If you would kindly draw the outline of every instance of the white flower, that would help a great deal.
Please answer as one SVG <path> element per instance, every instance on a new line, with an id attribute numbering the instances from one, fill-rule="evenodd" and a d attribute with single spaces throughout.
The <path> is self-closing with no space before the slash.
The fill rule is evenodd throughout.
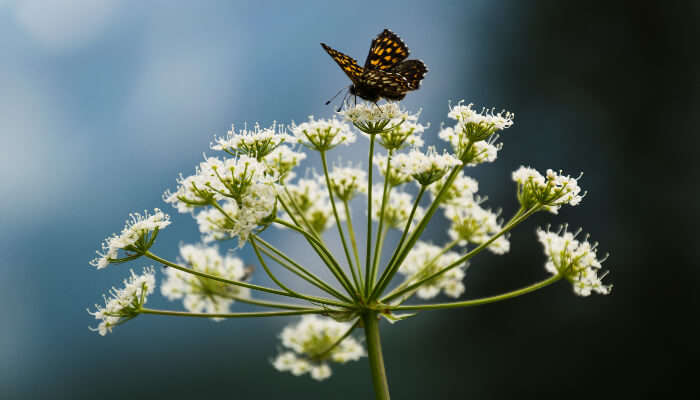
<path id="1" fill-rule="evenodd" d="M 412 175 L 405 173 L 406 171 L 399 168 L 392 158 L 392 163 L 390 167 L 390 172 L 389 183 L 392 187 L 397 186 L 403 184 L 412 180 Z M 373 156 L 373 163 L 378 167 L 380 172 L 386 180 L 386 172 L 388 157 L 382 154 L 378 153 Z"/>
<path id="2" fill-rule="evenodd" d="M 170 300 L 183 299 L 184 306 L 188 311 L 196 313 L 210 313 L 215 314 L 226 313 L 230 311 L 230 306 L 235 300 L 231 297 L 244 298 L 250 297 L 249 289 L 198 276 L 173 268 L 165 268 L 166 279 L 161 286 L 161 293 Z M 240 259 L 229 255 L 221 256 L 217 247 L 208 247 L 201 245 L 188 245 L 180 246 L 180 253 L 183 263 L 196 271 L 234 281 L 242 281 L 247 279 L 249 275 Z M 213 320 L 220 320 L 218 317 Z"/>
<path id="3" fill-rule="evenodd" d="M 151 216 L 146 210 L 143 215 L 136 213 L 131 213 L 124 227 L 119 235 L 115 234 L 105 240 L 102 245 L 102 251 L 97 251 L 98 256 L 89 263 L 99 269 L 105 268 L 112 261 L 117 259 L 119 249 L 130 251 L 147 250 L 151 245 L 157 235 L 158 231 L 164 228 L 170 224 L 170 217 L 159 209 L 155 208 Z M 132 256 L 132 254 L 127 254 L 127 256 Z"/>
<path id="4" fill-rule="evenodd" d="M 278 127 L 274 122 L 270 128 L 261 129 L 257 122 L 253 129 L 249 130 L 245 127 L 236 133 L 233 124 L 226 137 L 219 137 L 215 138 L 215 143 L 210 144 L 213 150 L 225 151 L 232 155 L 236 156 L 240 153 L 261 160 L 281 144 L 290 139 L 289 135 L 283 133 L 283 126 Z"/>
<path id="5" fill-rule="evenodd" d="M 487 138 L 497 131 L 509 128 L 513 123 L 514 114 L 504 110 L 498 113 L 494 113 L 494 109 L 484 109 L 479 113 L 472 109 L 473 104 L 463 105 L 463 99 L 455 106 L 450 108 L 450 112 L 448 113 L 448 117 L 458 121 L 456 128 L 462 134 L 473 142 L 476 142 Z"/>
<path id="6" fill-rule="evenodd" d="M 375 125 L 380 124 L 394 120 L 403 120 L 408 119 L 409 114 L 400 108 L 398 103 L 388 102 L 381 105 L 377 105 L 373 103 L 359 103 L 351 107 L 347 106 L 338 113 L 345 117 L 345 119 L 351 122 L 355 125 Z"/>
<path id="7" fill-rule="evenodd" d="M 439 138 L 448 142 L 452 145 L 454 152 L 459 156 L 458 158 L 463 161 L 466 166 L 475 166 L 481 163 L 495 161 L 498 152 L 502 147 L 502 143 L 495 143 L 497 135 L 488 140 L 472 141 L 468 138 L 460 131 L 453 127 L 443 127 L 438 134 Z"/>
<path id="8" fill-rule="evenodd" d="M 103 296 L 105 301 L 105 307 L 95 305 L 97 311 L 93 312 L 87 311 L 97 319 L 101 321 L 96 329 L 90 328 L 103 336 L 111 332 L 114 326 L 121 324 L 139 315 L 142 305 L 146 303 L 148 295 L 152 293 L 155 287 L 155 274 L 152 267 L 146 267 L 141 275 L 137 275 L 131 269 L 129 278 L 124 280 L 124 288 L 118 289 L 113 287 L 109 292 L 110 298 Z"/>
<path id="9" fill-rule="evenodd" d="M 334 167 L 332 172 L 329 175 L 332 189 L 334 193 L 340 200 L 347 201 L 351 200 L 357 193 L 367 193 L 366 173 L 363 169 L 348 167 Z"/>
<path id="10" fill-rule="evenodd" d="M 276 215 L 277 207 L 276 197 L 277 192 L 274 186 L 270 184 L 256 184 L 251 186 L 247 193 L 240 199 L 240 207 L 236 201 L 228 199 L 218 204 L 224 213 L 219 209 L 212 207 L 200 212 L 196 217 L 199 229 L 203 236 L 202 241 L 208 242 L 239 237 L 239 247 L 243 247 L 250 235 L 258 228 L 268 225 Z"/>
<path id="11" fill-rule="evenodd" d="M 267 166 L 269 171 L 275 176 L 280 176 L 280 184 L 293 178 L 291 171 L 294 167 L 298 166 L 300 162 L 307 157 L 306 153 L 293 151 L 289 146 L 282 145 L 276 148 L 262 159 Z"/>
<path id="12" fill-rule="evenodd" d="M 226 214 L 224 214 L 217 209 L 212 207 L 205 209 L 197 214 L 196 219 L 203 242 L 208 243 L 213 241 L 231 239 L 235 237 L 235 224 L 232 220 L 234 216 L 238 216 L 240 210 L 236 202 L 232 200 L 226 200 L 219 204 Z"/>
<path id="13" fill-rule="evenodd" d="M 452 183 L 443 196 L 441 203 L 441 206 L 451 205 L 453 204 L 458 205 L 473 201 L 473 197 L 479 189 L 478 182 L 474 179 L 464 174 L 461 169 Z M 446 182 L 448 176 L 446 176 L 437 182 L 429 187 L 431 193 L 434 201 L 436 197 Z"/>
<path id="14" fill-rule="evenodd" d="M 242 198 L 246 195 L 253 184 L 260 183 L 272 184 L 275 178 L 267 173 L 267 166 L 253 158 L 245 155 L 241 156 L 222 160 L 214 157 L 210 157 L 200 164 L 195 174 L 186 178 L 181 177 L 177 180 L 179 185 L 175 193 L 168 191 L 164 194 L 164 201 L 170 203 L 182 213 L 190 212 L 196 207 L 209 205 L 212 200 L 221 200 L 227 197 L 233 198 L 240 202 Z"/>
<path id="15" fill-rule="evenodd" d="M 434 147 L 429 147 L 427 153 L 424 153 L 419 150 L 414 149 L 408 153 L 401 153 L 396 155 L 392 160 L 392 164 L 396 162 L 396 167 L 401 171 L 403 175 L 411 175 L 421 186 L 427 186 L 440 179 L 453 167 L 461 165 L 461 161 L 448 153 L 438 154 Z"/>
<path id="16" fill-rule="evenodd" d="M 561 171 L 558 173 L 550 169 L 547 170 L 546 177 L 542 176 L 538 171 L 532 168 L 522 166 L 512 173 L 512 179 L 518 184 L 518 199 L 523 207 L 528 209 L 538 204 L 544 206 L 544 209 L 556 214 L 561 206 L 567 204 L 573 206 L 578 205 L 581 201 L 585 193 L 581 194 L 581 189 L 578 185 L 578 179 L 563 175 Z"/>
<path id="17" fill-rule="evenodd" d="M 322 380 L 331 376 L 329 361 L 344 363 L 350 361 L 356 361 L 366 355 L 364 348 L 354 337 L 348 336 L 342 340 L 339 344 L 335 345 L 338 340 L 351 328 L 353 324 L 340 322 L 330 319 L 313 315 L 304 315 L 299 323 L 285 327 L 280 336 L 283 347 L 289 350 L 279 354 L 273 362 L 273 366 L 280 371 L 289 371 L 295 375 L 299 375 L 310 372 L 313 379 Z"/>
<path id="18" fill-rule="evenodd" d="M 597 243 L 592 245 L 587 241 L 587 237 L 582 241 L 576 240 L 577 233 L 569 233 L 564 226 L 558 233 L 537 229 L 538 240 L 543 244 L 545 254 L 549 257 L 545 266 L 546 270 L 554 275 L 561 275 L 572 283 L 575 294 L 582 296 L 587 296 L 594 292 L 601 294 L 610 294 L 613 285 L 603 285 L 602 280 L 606 274 L 598 276 L 603 260 L 598 260 L 596 253 Z"/>
<path id="19" fill-rule="evenodd" d="M 410 251 L 399 269 L 400 273 L 406 276 L 406 286 L 426 278 L 442 270 L 460 258 L 458 253 L 450 251 L 442 253 L 443 249 L 437 246 L 420 241 L 418 241 Z M 464 264 L 453 268 L 430 280 L 418 287 L 416 294 L 423 299 L 429 299 L 435 297 L 442 291 L 447 295 L 454 298 L 459 297 L 465 290 L 464 285 L 462 281 L 465 275 L 464 270 L 467 264 Z"/>
<path id="20" fill-rule="evenodd" d="M 459 246 L 464 246 L 468 243 L 481 244 L 486 242 L 491 239 L 494 235 L 501 231 L 502 227 L 498 220 L 498 214 L 481 207 L 478 201 L 462 198 L 463 202 L 459 204 L 454 203 L 450 205 L 445 206 L 445 216 L 451 223 L 448 233 L 452 240 L 458 240 Z M 502 235 L 492 242 L 487 248 L 495 254 L 503 254 L 509 251 L 510 244 L 506 237 Z"/>
<path id="21" fill-rule="evenodd" d="M 388 189 L 388 193 L 389 201 L 385 204 L 384 215 L 384 223 L 390 228 L 404 229 L 412 210 L 414 201 L 413 196 L 408 193 Z M 380 217 L 383 198 L 383 185 L 378 184 L 373 186 L 372 201 L 372 219 L 378 221 Z M 411 224 L 411 228 L 424 216 L 424 211 L 422 207 L 418 206 L 416 210 Z"/>
<path id="22" fill-rule="evenodd" d="M 297 142 L 318 151 L 326 151 L 331 149 L 340 144 L 349 144 L 355 142 L 356 136 L 351 131 L 348 125 L 336 119 L 323 119 L 315 120 L 313 116 L 309 116 L 309 121 L 298 125 L 292 125 L 291 132 L 295 137 Z"/>
<path id="23" fill-rule="evenodd" d="M 335 222 L 327 188 L 321 177 L 316 176 L 315 179 L 300 179 L 294 184 L 287 184 L 284 191 L 280 191 L 280 196 L 285 199 L 285 203 L 292 213 L 294 218 L 301 224 L 306 220 L 318 234 L 333 226 Z M 344 221 L 344 213 L 339 211 L 339 218 Z M 291 216 L 285 215 L 286 219 L 291 220 Z M 336 206 L 343 207 L 342 203 Z"/>

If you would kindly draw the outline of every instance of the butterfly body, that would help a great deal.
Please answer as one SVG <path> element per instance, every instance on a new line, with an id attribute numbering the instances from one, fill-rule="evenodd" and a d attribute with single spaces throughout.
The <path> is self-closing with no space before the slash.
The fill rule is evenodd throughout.
<path id="1" fill-rule="evenodd" d="M 402 100 L 408 91 L 417 90 L 421 81 L 427 72 L 427 68 L 421 60 L 405 60 L 410 52 L 408 48 L 398 36 L 386 28 L 372 42 L 364 67 L 360 67 L 356 60 L 322 43 L 320 44 L 336 62 L 351 80 L 352 84 L 349 89 L 350 94 L 375 103 L 382 98 L 389 100 Z"/>

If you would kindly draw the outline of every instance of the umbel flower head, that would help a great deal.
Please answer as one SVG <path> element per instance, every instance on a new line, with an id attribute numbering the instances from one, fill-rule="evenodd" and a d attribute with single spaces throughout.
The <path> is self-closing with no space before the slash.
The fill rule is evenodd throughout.
<path id="1" fill-rule="evenodd" d="M 280 192 L 280 196 L 285 199 L 286 206 L 292 214 L 291 216 L 287 214 L 284 218 L 289 220 L 307 223 L 319 234 L 334 225 L 332 206 L 330 202 L 329 194 L 325 184 L 322 179 L 318 177 L 309 179 L 298 179 L 296 183 L 285 185 L 284 189 Z M 340 213 L 339 218 L 343 218 L 344 214 Z"/>
<path id="2" fill-rule="evenodd" d="M 348 125 L 334 118 L 330 119 L 321 119 L 317 120 L 311 115 L 308 121 L 298 125 L 292 124 L 291 131 L 294 136 L 296 141 L 314 150 L 321 152 L 327 151 L 341 144 L 349 144 L 355 142 L 356 138 L 355 134 L 351 131 Z"/>
<path id="3" fill-rule="evenodd" d="M 472 167 L 482 163 L 495 161 L 498 153 L 502 147 L 502 143 L 495 143 L 499 135 L 494 135 L 487 140 L 483 140 L 476 142 L 467 137 L 464 132 L 459 130 L 458 127 L 443 127 L 438 134 L 439 138 L 450 143 L 457 157 L 467 166 Z"/>
<path id="4" fill-rule="evenodd" d="M 479 185 L 476 180 L 466 175 L 460 170 L 453 182 L 443 195 L 441 206 L 455 205 L 459 206 L 466 203 L 474 201 L 473 196 L 479 189 Z M 438 193 L 440 193 L 446 182 L 447 177 L 443 177 L 442 179 L 428 187 L 434 200 Z"/>
<path id="5" fill-rule="evenodd" d="M 273 366 L 280 371 L 288 371 L 295 375 L 302 375 L 309 372 L 313 379 L 320 381 L 331 376 L 331 370 L 328 362 L 345 363 L 349 361 L 356 361 L 367 354 L 364 349 L 357 340 L 347 334 L 352 325 L 348 323 L 339 322 L 329 318 L 320 317 L 313 315 L 304 315 L 299 323 L 285 327 L 280 336 L 282 346 L 288 350 L 278 355 L 273 362 Z"/>
<path id="6" fill-rule="evenodd" d="M 181 271 L 173 268 L 165 268 L 166 279 L 161 286 L 161 293 L 170 300 L 183 299 L 183 305 L 188 311 L 196 313 L 200 312 L 218 314 L 229 312 L 235 299 L 250 298 L 250 289 L 227 284 Z M 184 264 L 196 271 L 233 281 L 242 281 L 247 279 L 249 275 L 240 259 L 229 255 L 221 256 L 217 247 L 209 247 L 202 245 L 185 244 L 180 247 L 180 254 Z M 220 320 L 218 317 L 213 320 Z"/>
<path id="7" fill-rule="evenodd" d="M 200 229 L 205 236 L 205 240 L 239 237 L 239 247 L 244 245 L 250 235 L 256 228 L 267 226 L 276 213 L 276 199 L 275 178 L 267 172 L 268 166 L 254 158 L 244 155 L 238 157 L 221 160 L 217 158 L 211 157 L 202 162 L 194 175 L 178 180 L 179 186 L 175 192 L 165 191 L 164 200 L 172 204 L 182 213 L 191 212 L 196 208 L 207 207 L 215 208 L 222 215 L 218 216 L 210 209 L 197 217 Z"/>
<path id="8" fill-rule="evenodd" d="M 210 157 L 200 164 L 194 175 L 178 179 L 178 189 L 174 192 L 166 191 L 164 195 L 164 201 L 173 205 L 182 213 L 191 212 L 194 208 L 208 206 L 214 201 L 230 198 L 235 199 L 240 205 L 246 195 L 251 194 L 251 186 L 255 184 L 270 184 L 274 183 L 274 178 L 267 173 L 267 166 L 256 159 L 245 155 L 222 160 L 215 157 Z"/>
<path id="9" fill-rule="evenodd" d="M 425 153 L 417 149 L 412 150 L 408 153 L 397 154 L 391 162 L 396 163 L 396 167 L 400 172 L 400 176 L 410 175 L 420 186 L 427 186 L 439 180 L 452 168 L 463 163 L 449 153 L 438 154 L 434 147 L 429 147 L 427 152 Z"/>
<path id="10" fill-rule="evenodd" d="M 284 182 L 293 179 L 294 174 L 290 171 L 306 158 L 306 153 L 294 151 L 288 146 L 282 145 L 276 148 L 265 157 L 262 161 L 268 166 L 268 172 L 273 175 L 279 177 L 279 184 L 284 184 Z"/>
<path id="11" fill-rule="evenodd" d="M 448 117 L 457 121 L 455 128 L 465 138 L 472 142 L 478 142 L 486 139 L 498 131 L 512 126 L 513 122 L 514 114 L 504 110 L 495 114 L 493 109 L 488 110 L 484 108 L 481 112 L 477 112 L 472 108 L 473 104 L 464 105 L 462 100 L 455 106 L 450 108 L 450 112 L 448 113 Z"/>
<path id="12" fill-rule="evenodd" d="M 366 173 L 363 169 L 350 167 L 334 167 L 332 171 L 329 175 L 329 178 L 333 192 L 341 201 L 349 201 L 358 193 L 367 193 Z"/>
<path id="13" fill-rule="evenodd" d="M 486 209 L 482 208 L 480 199 L 468 199 L 463 196 L 463 202 L 450 204 L 445 206 L 445 216 L 451 223 L 448 233 L 452 240 L 457 240 L 460 246 L 464 246 L 469 243 L 480 244 L 487 242 L 502 229 L 502 224 L 498 221 L 499 214 Z M 488 245 L 488 249 L 495 254 L 504 254 L 508 252 L 510 248 L 510 244 L 505 235 L 501 235 Z"/>
<path id="14" fill-rule="evenodd" d="M 103 336 L 112 331 L 113 327 L 121 324 L 139 315 L 142 305 L 146 303 L 147 297 L 154 291 L 155 285 L 155 274 L 152 267 L 146 267 L 141 275 L 137 275 L 131 269 L 129 278 L 124 280 L 124 288 L 118 289 L 113 287 L 109 293 L 110 297 L 104 296 L 105 306 L 95 305 L 96 309 L 95 313 L 88 311 L 96 320 L 101 320 L 97 328 L 93 329 Z"/>
<path id="15" fill-rule="evenodd" d="M 388 201 L 384 206 L 384 222 L 386 226 L 390 228 L 403 229 L 408 221 L 414 202 L 413 196 L 405 192 L 401 192 L 397 190 L 392 190 L 388 196 Z M 373 186 L 372 209 L 372 220 L 379 221 L 382 207 L 383 185 L 379 184 Z M 411 226 L 415 225 L 415 221 L 421 219 L 424 214 L 424 209 L 418 205 Z"/>
<path id="16" fill-rule="evenodd" d="M 219 137 L 215 138 L 215 142 L 210 145 L 213 150 L 225 151 L 235 157 L 242 154 L 255 158 L 259 161 L 263 159 L 283 143 L 290 140 L 290 136 L 284 133 L 284 127 L 274 123 L 268 128 L 262 129 L 257 122 L 251 131 L 246 128 L 236 131 L 233 125 L 227 133 L 226 137 Z"/>
<path id="17" fill-rule="evenodd" d="M 408 145 L 420 148 L 423 144 L 423 139 L 419 136 L 430 125 L 423 125 L 417 122 L 420 112 L 413 114 L 401 109 L 397 103 L 388 103 L 381 105 L 360 103 L 351 107 L 346 105 L 345 109 L 339 113 L 343 116 L 362 132 L 368 135 L 379 135 L 379 143 L 388 150 L 396 150 Z"/>
<path id="18" fill-rule="evenodd" d="M 444 252 L 440 247 L 427 243 L 419 241 L 411 250 L 398 271 L 406 277 L 405 286 L 430 276 L 442 270 L 450 265 L 461 257 L 458 253 L 451 251 Z M 438 295 L 441 291 L 449 297 L 457 298 L 464 292 L 465 288 L 462 281 L 465 275 L 466 264 L 461 265 L 451 269 L 419 286 L 416 293 L 419 298 L 425 299 L 429 299 Z"/>
<path id="19" fill-rule="evenodd" d="M 580 241 L 575 238 L 582 232 L 571 233 L 567 231 L 567 227 L 563 226 L 558 232 L 551 232 L 547 230 L 537 229 L 538 240 L 543 244 L 548 260 L 545 266 L 546 270 L 554 275 L 561 275 L 571 283 L 576 294 L 582 296 L 588 296 L 593 292 L 606 295 L 611 292 L 612 285 L 605 285 L 601 282 L 607 273 L 598 277 L 598 273 L 602 267 L 601 263 L 606 261 L 597 259 L 596 251 L 597 243 L 592 245 L 588 242 L 587 237 Z"/>
<path id="20" fill-rule="evenodd" d="M 556 172 L 550 169 L 547 170 L 546 177 L 542 176 L 538 171 L 532 168 L 522 166 L 512 174 L 512 179 L 517 183 L 518 189 L 517 197 L 520 203 L 524 208 L 529 209 L 536 205 L 541 205 L 546 210 L 556 215 L 561 206 L 567 204 L 573 206 L 578 205 L 581 201 L 585 193 L 581 194 L 581 189 L 578 185 L 578 178 L 572 178 Z"/>
<path id="21" fill-rule="evenodd" d="M 89 263 L 99 269 L 105 268 L 109 263 L 118 263 L 132 260 L 140 256 L 141 253 L 149 249 L 155 241 L 159 231 L 170 224 L 170 217 L 159 209 L 155 208 L 152 215 L 145 211 L 143 215 L 136 213 L 131 214 L 120 234 L 114 234 L 106 239 L 102 245 L 102 251 L 97 251 L 98 256 Z M 118 254 L 119 250 L 124 250 L 132 253 L 127 253 L 126 257 L 119 259 Z"/>

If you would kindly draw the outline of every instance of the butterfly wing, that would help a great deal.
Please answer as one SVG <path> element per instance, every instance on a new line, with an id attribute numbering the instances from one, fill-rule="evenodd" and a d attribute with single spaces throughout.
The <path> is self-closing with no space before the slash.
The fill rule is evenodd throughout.
<path id="1" fill-rule="evenodd" d="M 351 80 L 354 84 L 358 82 L 361 78 L 364 71 L 362 67 L 359 66 L 356 60 L 336 50 L 335 50 L 323 43 L 321 43 L 322 46 L 326 51 L 336 62 Z"/>
<path id="2" fill-rule="evenodd" d="M 428 70 L 425 64 L 420 60 L 407 60 L 400 63 L 389 71 L 393 73 L 398 74 L 406 79 L 408 83 L 409 90 L 417 90 L 420 86 L 421 82 Z"/>
<path id="3" fill-rule="evenodd" d="M 362 77 L 362 81 L 366 85 L 377 89 L 381 97 L 393 99 L 404 96 L 407 91 L 411 90 L 409 81 L 399 74 L 391 72 L 369 69 L 371 70 L 366 70 Z"/>
<path id="4" fill-rule="evenodd" d="M 376 69 L 385 71 L 390 69 L 408 57 L 410 52 L 408 48 L 400 38 L 396 34 L 385 28 L 372 42 L 364 67 L 366 69 Z"/>

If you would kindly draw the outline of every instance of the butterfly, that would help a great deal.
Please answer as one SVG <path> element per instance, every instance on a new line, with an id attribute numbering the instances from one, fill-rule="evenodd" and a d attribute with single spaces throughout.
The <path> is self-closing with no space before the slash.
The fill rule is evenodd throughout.
<path id="1" fill-rule="evenodd" d="M 384 29 L 371 43 L 370 49 L 364 67 L 360 67 L 356 60 L 322 43 L 320 44 L 336 62 L 351 80 L 352 84 L 349 88 L 349 94 L 357 96 L 361 98 L 375 103 L 382 98 L 389 100 L 402 100 L 408 91 L 418 90 L 421 82 L 428 70 L 425 64 L 419 60 L 405 60 L 410 52 L 408 48 L 400 38 L 388 29 Z"/>

